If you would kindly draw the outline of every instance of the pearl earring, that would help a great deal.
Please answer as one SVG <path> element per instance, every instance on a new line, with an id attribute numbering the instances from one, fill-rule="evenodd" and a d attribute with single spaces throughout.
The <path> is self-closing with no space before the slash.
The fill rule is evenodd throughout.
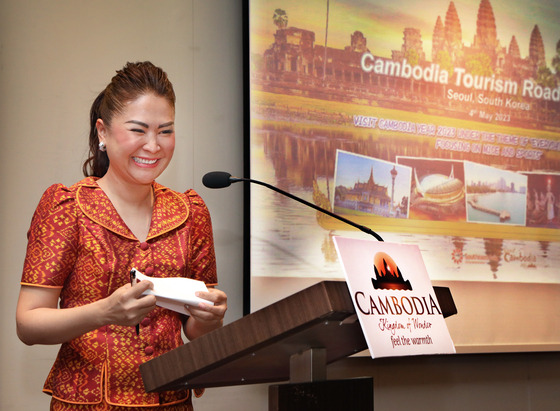
<path id="1" fill-rule="evenodd" d="M 98 147 L 101 152 L 105 152 L 106 150 L 106 146 L 104 142 L 99 142 Z"/>

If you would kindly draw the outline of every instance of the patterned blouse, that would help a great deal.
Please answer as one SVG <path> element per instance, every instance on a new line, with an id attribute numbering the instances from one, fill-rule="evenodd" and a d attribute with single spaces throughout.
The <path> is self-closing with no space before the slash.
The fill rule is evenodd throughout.
<path id="1" fill-rule="evenodd" d="M 93 177 L 89 177 L 68 188 L 60 184 L 50 186 L 43 195 L 33 217 L 28 235 L 28 244 L 21 284 L 25 285 L 60 288 L 60 309 L 88 304 L 111 295 L 116 289 L 130 282 L 129 272 L 133 268 L 153 277 L 188 277 L 204 281 L 209 286 L 217 283 L 215 256 L 210 215 L 203 201 L 195 191 L 189 190 L 185 193 L 179 193 L 153 182 L 154 204 L 150 230 L 146 242 L 141 242 L 133 235 Z M 131 406 L 135 405 L 154 406 L 191 400 L 189 390 L 146 394 L 139 370 L 140 364 L 184 344 L 181 337 L 182 322 L 180 314 L 157 307 L 140 323 L 140 332 L 137 337 L 134 327 L 107 325 L 64 343 L 45 383 L 44 391 L 63 401 L 78 404 L 91 404 L 100 402 L 103 391 L 109 404 Z"/>

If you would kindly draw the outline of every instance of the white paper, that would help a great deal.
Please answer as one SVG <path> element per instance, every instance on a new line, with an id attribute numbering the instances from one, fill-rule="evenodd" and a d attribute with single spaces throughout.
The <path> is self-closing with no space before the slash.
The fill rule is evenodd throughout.
<path id="1" fill-rule="evenodd" d="M 195 292 L 202 291 L 207 292 L 208 290 L 204 282 L 188 278 L 178 277 L 159 278 L 146 276 L 137 270 L 133 269 L 137 281 L 149 281 L 153 283 L 153 289 L 146 290 L 143 295 L 156 295 L 156 305 L 184 314 L 189 315 L 190 313 L 186 310 L 185 305 L 196 306 L 201 302 L 210 305 L 214 303 L 195 296 Z"/>

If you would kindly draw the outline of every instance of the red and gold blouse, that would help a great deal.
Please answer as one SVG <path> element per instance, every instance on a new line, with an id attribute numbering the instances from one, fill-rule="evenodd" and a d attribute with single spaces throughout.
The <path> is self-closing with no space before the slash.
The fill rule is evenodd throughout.
<path id="1" fill-rule="evenodd" d="M 59 184 L 51 186 L 43 195 L 33 217 L 28 235 L 28 244 L 21 284 L 27 285 L 60 288 L 60 309 L 85 305 L 106 297 L 130 281 L 129 272 L 133 268 L 153 277 L 188 277 L 204 281 L 207 285 L 215 285 L 217 280 L 215 255 L 209 211 L 200 197 L 193 189 L 181 194 L 154 182 L 154 205 L 150 230 L 146 242 L 141 242 L 133 235 L 93 177 L 89 177 L 68 188 Z M 44 386 L 44 391 L 65 402 L 88 404 L 100 402 L 103 391 L 109 404 L 130 406 L 136 405 L 155 406 L 190 400 L 189 390 L 146 394 L 139 370 L 140 364 L 177 347 L 183 343 L 181 336 L 182 324 L 180 314 L 157 307 L 140 323 L 140 332 L 137 337 L 134 327 L 108 325 L 92 331 L 63 344 Z"/>

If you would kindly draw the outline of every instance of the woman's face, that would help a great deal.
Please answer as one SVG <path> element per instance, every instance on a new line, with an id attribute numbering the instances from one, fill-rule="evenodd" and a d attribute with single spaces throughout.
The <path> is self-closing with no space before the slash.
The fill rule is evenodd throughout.
<path id="1" fill-rule="evenodd" d="M 173 155 L 175 143 L 174 116 L 175 117 L 174 109 L 166 99 L 152 94 L 145 94 L 126 104 L 122 112 L 114 116 L 109 127 L 101 119 L 97 119 L 97 128 L 100 141 L 105 143 L 110 163 L 106 176 L 119 179 L 124 183 L 140 184 L 144 185 L 150 184 L 165 170 Z"/>

